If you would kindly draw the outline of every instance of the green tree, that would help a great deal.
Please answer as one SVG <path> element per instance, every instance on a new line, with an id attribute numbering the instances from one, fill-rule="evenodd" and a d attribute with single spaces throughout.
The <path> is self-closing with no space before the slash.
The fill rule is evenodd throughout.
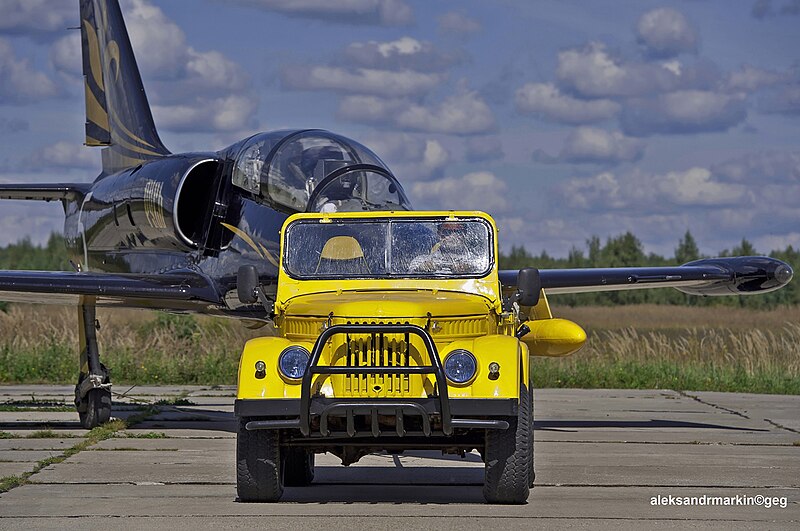
<path id="1" fill-rule="evenodd" d="M 741 242 L 738 246 L 734 247 L 731 252 L 732 256 L 754 256 L 758 254 L 755 248 L 747 239 L 743 238 Z"/>
<path id="2" fill-rule="evenodd" d="M 625 267 L 640 266 L 645 263 L 645 255 L 640 241 L 630 231 L 624 234 L 613 238 L 609 238 L 600 253 L 602 258 L 602 267 Z"/>
<path id="3" fill-rule="evenodd" d="M 689 230 L 687 230 L 683 238 L 679 242 L 678 246 L 675 250 L 675 259 L 678 264 L 682 264 L 699 259 L 700 255 L 698 246 L 694 238 Z"/>

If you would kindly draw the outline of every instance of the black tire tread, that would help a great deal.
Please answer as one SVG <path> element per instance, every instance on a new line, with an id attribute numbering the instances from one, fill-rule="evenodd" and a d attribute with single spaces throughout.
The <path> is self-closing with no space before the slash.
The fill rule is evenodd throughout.
<path id="1" fill-rule="evenodd" d="M 528 392 L 530 404 L 530 459 L 531 463 L 530 482 L 529 487 L 534 488 L 535 478 L 535 463 L 534 440 L 534 425 L 535 415 L 533 397 L 533 384 L 531 380 L 529 385 Z"/>
<path id="2" fill-rule="evenodd" d="M 90 390 L 84 398 L 86 407 L 85 411 L 79 413 L 80 422 L 83 428 L 88 429 L 92 429 L 108 422 L 111 417 L 112 401 L 111 392 L 107 389 L 98 388 Z"/>
<path id="3" fill-rule="evenodd" d="M 531 402 L 527 388 L 523 385 L 520 390 L 520 399 L 518 416 L 508 418 L 509 426 L 508 430 L 487 430 L 485 457 L 485 477 L 483 493 L 487 502 L 501 504 L 522 504 L 527 501 L 531 484 L 532 456 L 530 441 L 532 433 Z"/>
<path id="4" fill-rule="evenodd" d="M 271 502 L 278 501 L 283 493 L 280 460 L 279 431 L 271 430 L 259 430 L 247 431 L 245 426 L 249 419 L 240 418 L 237 433 L 237 492 L 240 502 Z"/>

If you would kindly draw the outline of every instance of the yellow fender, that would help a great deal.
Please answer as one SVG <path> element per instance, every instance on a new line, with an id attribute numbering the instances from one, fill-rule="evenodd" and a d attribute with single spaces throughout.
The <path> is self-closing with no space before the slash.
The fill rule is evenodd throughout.
<path id="1" fill-rule="evenodd" d="M 299 381 L 289 381 L 282 376 L 278 369 L 278 359 L 281 352 L 290 345 L 299 345 L 311 351 L 313 344 L 292 342 L 287 339 L 278 337 L 261 337 L 247 341 L 239 363 L 237 398 L 242 399 L 285 398 L 300 398 L 300 388 Z M 257 361 L 263 361 L 266 365 L 266 370 L 263 378 L 259 378 L 256 372 L 255 365 Z"/>
<path id="2" fill-rule="evenodd" d="M 505 335 L 489 335 L 471 340 L 461 340 L 453 342 L 440 351 L 440 356 L 444 364 L 449 353 L 457 349 L 467 349 L 475 355 L 478 364 L 477 375 L 469 382 L 462 385 L 448 384 L 448 395 L 452 398 L 519 398 L 520 382 L 528 384 L 527 356 L 523 357 L 523 349 L 518 339 L 514 337 Z M 501 367 L 496 377 L 490 377 L 489 365 L 494 362 Z"/>

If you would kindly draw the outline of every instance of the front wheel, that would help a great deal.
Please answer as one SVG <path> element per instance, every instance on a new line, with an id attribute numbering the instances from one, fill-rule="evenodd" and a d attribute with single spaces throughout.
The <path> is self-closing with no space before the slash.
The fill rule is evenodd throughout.
<path id="1" fill-rule="evenodd" d="M 520 402 L 517 416 L 508 418 L 509 426 L 508 430 L 487 430 L 485 455 L 485 476 L 483 493 L 487 502 L 501 504 L 524 504 L 527 500 L 532 482 L 533 466 L 532 425 L 531 397 L 528 389 L 523 385 L 520 390 Z"/>
<path id="2" fill-rule="evenodd" d="M 275 430 L 258 430 L 248 431 L 245 426 L 249 420 L 240 417 L 237 432 L 237 492 L 240 502 L 274 502 L 279 500 L 283 493 L 283 484 L 279 438 L 279 432 Z"/>

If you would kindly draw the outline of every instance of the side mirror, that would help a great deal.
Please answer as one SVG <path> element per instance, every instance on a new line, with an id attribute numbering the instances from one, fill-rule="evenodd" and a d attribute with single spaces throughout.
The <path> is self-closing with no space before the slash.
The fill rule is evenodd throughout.
<path id="1" fill-rule="evenodd" d="M 524 268 L 519 271 L 518 275 L 517 286 L 518 290 L 517 297 L 518 303 L 522 306 L 535 306 L 539 300 L 541 292 L 541 283 L 539 270 L 535 268 Z"/>
<path id="2" fill-rule="evenodd" d="M 244 304 L 254 304 L 258 302 L 257 290 L 259 287 L 259 279 L 256 267 L 252 265 L 243 265 L 239 267 L 237 275 L 237 291 L 240 302 Z"/>

